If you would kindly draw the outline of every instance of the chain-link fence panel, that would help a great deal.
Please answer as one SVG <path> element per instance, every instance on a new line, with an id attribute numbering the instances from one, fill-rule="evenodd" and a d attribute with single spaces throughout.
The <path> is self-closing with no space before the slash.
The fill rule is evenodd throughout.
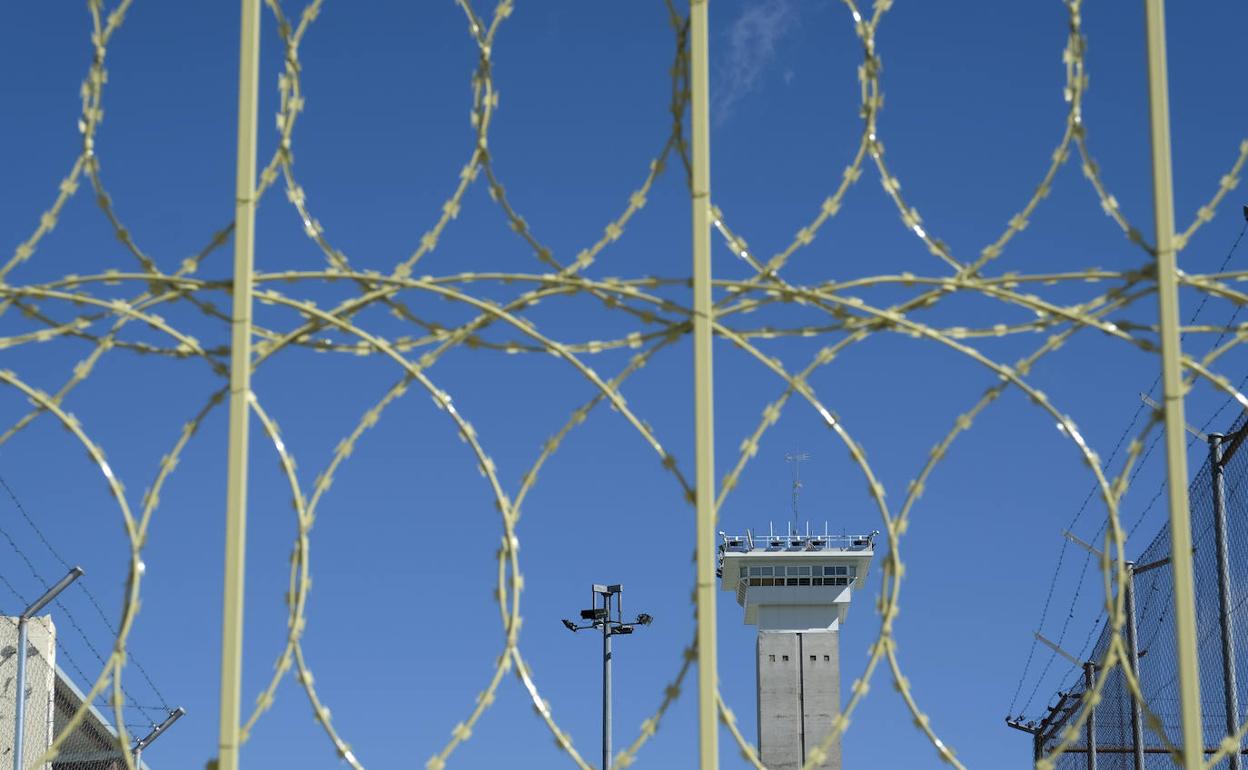
<path id="1" fill-rule="evenodd" d="M 1205 461 L 1189 487 L 1194 562 L 1202 720 L 1206 754 L 1214 754 L 1228 734 L 1233 734 L 1244 720 L 1248 692 L 1238 672 L 1248 668 L 1245 657 L 1248 646 L 1248 611 L 1244 607 L 1248 570 L 1248 451 L 1242 447 L 1248 419 L 1242 415 L 1224 438 L 1212 437 L 1221 461 L 1216 468 L 1211 458 Z M 1174 588 L 1169 565 L 1171 537 L 1167 523 L 1133 564 L 1132 579 L 1138 673 L 1145 704 L 1134 703 L 1122 669 L 1109 671 L 1093 715 L 1055 763 L 1057 770 L 1127 770 L 1173 768 L 1170 749 L 1181 742 L 1178 674 L 1174 627 Z M 1035 734 L 1038 756 L 1047 755 L 1058 746 L 1074 722 L 1089 685 L 1100 672 L 1097 662 L 1103 659 L 1114 634 L 1105 621 L 1085 665 L 1053 702 Z M 1219 554 L 1219 476 L 1222 518 L 1225 524 L 1224 556 Z M 1231 767 L 1228 757 L 1214 767 Z"/>
<path id="2" fill-rule="evenodd" d="M 126 766 L 122 745 L 109 718 L 95 704 L 87 707 L 82 719 L 71 728 L 71 720 L 83 704 L 85 694 L 56 664 L 57 649 L 56 628 L 50 616 L 33 617 L 25 623 L 26 657 L 20 662 L 18 653 L 21 625 L 16 617 L 0 616 L 0 703 L 0 760 L 10 767 L 16 750 L 18 667 L 22 666 L 20 690 L 24 692 L 24 708 L 22 712 L 22 747 L 23 767 L 27 770 L 123 770 Z M 67 734 L 52 762 L 37 763 L 61 733 Z"/>

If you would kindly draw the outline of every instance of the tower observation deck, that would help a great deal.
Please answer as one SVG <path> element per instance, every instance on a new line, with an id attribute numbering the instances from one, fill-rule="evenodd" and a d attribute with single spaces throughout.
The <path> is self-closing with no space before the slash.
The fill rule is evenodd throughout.
<path id="1" fill-rule="evenodd" d="M 875 532 L 865 535 L 755 534 L 748 530 L 743 537 L 720 533 L 719 572 L 722 590 L 733 592 L 744 611 L 744 623 L 758 626 L 757 657 L 757 705 L 758 741 L 762 762 L 771 770 L 797 770 L 805 765 L 809 752 L 823 742 L 840 712 L 839 631 L 846 618 L 853 592 L 864 584 L 874 551 Z M 841 770 L 839 739 L 816 767 L 826 770 Z"/>

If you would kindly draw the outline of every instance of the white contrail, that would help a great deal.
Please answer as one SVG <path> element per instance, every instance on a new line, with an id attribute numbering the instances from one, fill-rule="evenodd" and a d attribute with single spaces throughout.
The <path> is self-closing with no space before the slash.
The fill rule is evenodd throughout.
<path id="1" fill-rule="evenodd" d="M 730 116 L 737 103 L 745 96 L 758 88 L 763 74 L 770 63 L 775 59 L 779 41 L 797 25 L 798 12 L 793 0 L 764 0 L 749 5 L 733 23 L 728 34 L 726 57 L 718 71 L 718 83 L 712 94 L 712 110 L 715 122 L 721 122 Z"/>

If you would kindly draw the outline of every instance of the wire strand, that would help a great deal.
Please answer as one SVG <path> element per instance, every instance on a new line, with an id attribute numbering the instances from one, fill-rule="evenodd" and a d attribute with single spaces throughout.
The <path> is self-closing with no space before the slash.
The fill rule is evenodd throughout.
<path id="1" fill-rule="evenodd" d="M 0 474 L 0 484 L 7 493 L 19 512 L 53 556 L 68 570 L 72 567 L 53 546 L 31 517 L 8 482 Z M 0 524 L 0 534 L 24 563 L 32 575 L 47 589 L 52 586 L 21 548 L 8 530 Z M 68 607 L 58 598 L 53 602 L 65 615 L 74 629 L 101 664 L 105 662 L 103 655 L 95 646 Z M 128 662 L 133 663 L 155 695 L 162 704 L 160 708 L 166 711 L 170 710 L 167 700 L 142 665 L 133 654 L 128 654 Z M 73 583 L 83 591 L 110 632 L 115 636 L 117 631 L 104 612 L 98 600 L 85 584 L 80 580 Z M 22 602 L 28 601 L 5 579 L 5 583 Z M 123 691 L 134 707 L 143 709 L 123 686 Z M 78 668 L 78 672 L 84 681 L 91 681 Z"/>
<path id="2" fill-rule="evenodd" d="M 1037 628 L 1044 628 L 1069 543 L 1063 538 L 1058 557 Z M 1071 605 L 1056 643 L 1060 646 L 1069 627 L 1085 581 L 1091 554 L 1086 554 Z M 1145 404 L 1141 399 L 1129 422 L 1120 435 L 1106 462 L 1107 467 L 1112 463 L 1143 412 Z M 1013 714 L 1036 652 L 1038 640 L 1033 637 L 1019 682 L 1010 703 L 1009 714 Z M 1225 272 L 1248 229 L 1248 216 L 1223 259 L 1216 273 Z M 1057 653 L 1050 651 L 1049 657 L 1022 710 L 1029 711 Z M 1066 531 L 1073 531 L 1100 487 L 1093 484 L 1068 526 Z M 1154 436 L 1131 474 L 1130 481 L 1134 482 L 1160 439 L 1160 434 Z M 1162 487 L 1145 508 L 1130 531 L 1128 537 L 1134 533 L 1164 491 L 1164 480 Z M 1207 305 L 1210 295 L 1202 292 L 1202 297 L 1188 323 L 1193 326 Z M 1228 399 L 1201 427 L 1202 433 L 1234 399 Z M 1242 305 L 1237 305 L 1228 322 L 1227 329 L 1234 323 L 1242 309 Z M 1161 379 L 1159 372 L 1148 391 L 1150 395 L 1154 393 Z M 1225 337 L 1225 328 L 1210 347 L 1215 350 Z M 1242 391 L 1248 380 L 1247 375 L 1236 390 Z M 1084 650 L 1093 636 L 1090 632 L 1084 644 Z M 1103 521 L 1097 535 L 1104 531 Z M 1195 440 L 1188 441 L 1189 450 Z"/>

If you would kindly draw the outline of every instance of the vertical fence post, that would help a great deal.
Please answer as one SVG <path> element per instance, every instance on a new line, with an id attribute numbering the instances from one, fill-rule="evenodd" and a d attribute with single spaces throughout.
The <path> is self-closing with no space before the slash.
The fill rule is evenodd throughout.
<path id="1" fill-rule="evenodd" d="M 1086 764 L 1087 770 L 1097 770 L 1096 737 L 1096 731 L 1095 708 L 1091 704 L 1092 695 L 1095 684 L 1095 662 L 1089 661 L 1084 664 L 1084 676 L 1085 692 L 1089 701 L 1089 710 L 1087 720 L 1085 724 L 1086 738 Z"/>
<path id="2" fill-rule="evenodd" d="M 1211 476 L 1218 576 L 1219 612 L 1226 734 L 1233 737 L 1239 726 L 1236 661 L 1236 647 L 1232 622 L 1232 610 L 1231 583 L 1229 563 L 1229 540 L 1225 506 L 1225 490 L 1223 456 L 1223 436 L 1217 433 L 1208 435 Z M 1230 770 L 1241 770 L 1242 762 L 1239 746 L 1228 758 Z"/>
<path id="3" fill-rule="evenodd" d="M 28 632 L 27 617 L 21 616 L 18 621 L 15 681 L 15 696 L 13 758 L 13 770 L 24 770 L 24 717 L 26 704 L 25 691 L 25 676 L 27 664 Z"/>
<path id="4" fill-rule="evenodd" d="M 691 133 L 693 288 L 694 398 L 695 421 L 696 559 L 697 649 L 699 677 L 699 746 L 701 770 L 718 770 L 718 756 L 716 614 L 715 575 L 715 491 L 713 427 L 712 314 L 710 247 L 711 214 L 710 188 L 708 38 L 708 0 L 690 0 Z"/>
<path id="5" fill-rule="evenodd" d="M 1203 765 L 1203 738 L 1199 684 L 1193 570 L 1185 438 L 1184 395 L 1179 334 L 1175 228 L 1174 224 L 1164 9 L 1164 0 L 1144 0 L 1146 15 L 1147 52 L 1156 247 L 1156 268 L 1158 289 L 1168 493 L 1174 596 L 1174 616 L 1181 716 L 1183 770 L 1200 770 Z"/>
<path id="6" fill-rule="evenodd" d="M 14 692 L 14 721 L 13 762 L 14 770 L 23 770 L 24 754 L 24 723 L 26 703 L 25 692 L 25 682 L 27 663 L 29 621 L 75 581 L 85 573 L 81 566 L 73 566 L 69 572 L 31 604 L 18 616 Z"/>
<path id="7" fill-rule="evenodd" d="M 1124 587 L 1125 593 L 1125 608 L 1127 624 L 1127 639 L 1131 670 L 1138 682 L 1140 678 L 1138 638 L 1135 595 L 1135 563 L 1127 563 L 1127 580 Z M 1131 695 L 1130 700 L 1130 711 L 1132 742 L 1135 770 L 1145 770 L 1144 745 L 1141 704 Z"/>
<path id="8" fill-rule="evenodd" d="M 252 285 L 254 254 L 255 189 L 260 0 L 242 0 L 240 35 L 239 112 L 238 118 L 231 357 L 227 474 L 227 502 L 223 604 L 218 770 L 237 770 L 241 728 L 241 686 L 248 451 L 252 318 Z"/>

